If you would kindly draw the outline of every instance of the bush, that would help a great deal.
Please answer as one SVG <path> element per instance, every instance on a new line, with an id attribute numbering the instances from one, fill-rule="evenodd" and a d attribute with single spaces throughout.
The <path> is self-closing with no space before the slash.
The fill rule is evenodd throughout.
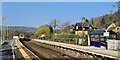
<path id="1" fill-rule="evenodd" d="M 88 44 L 87 45 L 88 40 L 88 36 L 86 34 L 86 36 L 82 38 L 82 44 L 83 46 L 87 46 Z"/>
<path id="2" fill-rule="evenodd" d="M 45 35 L 45 40 L 47 40 L 51 39 L 50 35 Z"/>
<path id="3" fill-rule="evenodd" d="M 120 40 L 120 33 L 118 33 L 117 36 L 117 40 Z"/>

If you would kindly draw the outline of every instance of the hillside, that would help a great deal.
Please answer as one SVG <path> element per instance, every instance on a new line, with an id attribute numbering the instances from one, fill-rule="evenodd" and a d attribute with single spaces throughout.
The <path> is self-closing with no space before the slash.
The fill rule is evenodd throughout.
<path id="1" fill-rule="evenodd" d="M 19 26 L 9 26 L 9 29 L 15 31 L 28 32 L 32 32 L 32 33 L 37 29 L 33 27 L 29 27 Z"/>
<path id="2" fill-rule="evenodd" d="M 120 10 L 119 12 L 115 12 L 112 14 L 106 14 L 102 16 L 92 18 L 90 21 L 93 25 L 99 26 L 103 24 L 115 23 L 116 25 L 120 26 Z"/>
<path id="3" fill-rule="evenodd" d="M 19 36 L 19 34 L 23 33 L 24 34 L 28 37 L 29 37 L 33 34 L 36 29 L 37 28 L 32 27 L 28 27 L 20 26 L 9 26 L 8 29 L 9 27 L 8 35 L 11 40 L 13 36 Z M 3 32 L 4 37 L 5 36 L 7 36 L 7 34 L 5 30 Z M 0 30 L 1 30 L 1 29 L 0 28 Z M 1 33 L 1 32 L 0 31 L 0 33 Z"/>

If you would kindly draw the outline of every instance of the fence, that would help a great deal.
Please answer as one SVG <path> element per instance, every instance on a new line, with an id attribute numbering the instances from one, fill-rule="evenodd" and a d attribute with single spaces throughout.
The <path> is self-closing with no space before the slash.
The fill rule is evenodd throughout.
<path id="1" fill-rule="evenodd" d="M 83 39 L 77 38 L 55 38 L 53 39 L 47 39 L 51 41 L 52 41 L 65 43 L 78 45 L 85 45 L 86 46 L 88 42 L 87 41 L 83 41 Z"/>
<path id="2" fill-rule="evenodd" d="M 48 39 L 52 41 L 65 43 L 78 45 L 79 43 L 79 39 L 77 38 L 57 38 L 53 39 Z"/>
<path id="3" fill-rule="evenodd" d="M 120 40 L 116 40 L 112 39 L 114 40 L 108 39 L 108 49 L 120 50 Z"/>

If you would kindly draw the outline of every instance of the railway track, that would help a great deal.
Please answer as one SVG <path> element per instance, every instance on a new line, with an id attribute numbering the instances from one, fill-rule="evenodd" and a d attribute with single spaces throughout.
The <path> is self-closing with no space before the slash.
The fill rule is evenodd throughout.
<path id="1" fill-rule="evenodd" d="M 58 49 L 54 47 L 52 47 L 49 45 L 43 43 L 37 42 L 30 40 L 32 41 L 21 41 L 23 45 L 27 48 L 37 56 L 41 59 L 39 60 L 97 60 L 99 59 L 85 58 L 82 56 L 76 57 L 69 55 L 69 53 L 67 54 L 63 53 L 65 52 L 61 52 L 61 51 L 58 47 Z M 35 59 L 35 58 L 34 57 L 34 59 Z M 38 60 L 38 59 L 37 58 L 37 60 Z"/>
<path id="2" fill-rule="evenodd" d="M 71 60 L 75 60 L 77 59 L 70 56 L 59 52 L 51 49 L 40 44 L 37 44 L 31 41 L 22 41 L 23 45 L 25 45 L 28 49 L 29 47 L 29 51 L 30 50 L 35 54 L 42 60 L 48 60 L 49 59 L 53 60 L 57 60 L 60 59 L 58 60 L 62 59 L 61 60 L 65 59 L 66 60 L 66 59 Z"/>
<path id="3" fill-rule="evenodd" d="M 44 43 L 41 42 L 38 42 L 33 40 L 29 41 L 24 41 L 26 40 L 22 41 L 21 41 L 23 45 L 33 53 L 41 60 L 108 60 L 111 58 L 106 58 L 96 55 L 93 57 L 92 58 L 91 54 L 81 53 L 83 52 L 69 49 L 63 47 L 50 44 L 42 42 Z M 39 59 L 35 59 L 35 58 L 32 60 L 37 60 Z M 112 59 L 112 58 L 110 59 L 115 60 L 117 59 Z"/>

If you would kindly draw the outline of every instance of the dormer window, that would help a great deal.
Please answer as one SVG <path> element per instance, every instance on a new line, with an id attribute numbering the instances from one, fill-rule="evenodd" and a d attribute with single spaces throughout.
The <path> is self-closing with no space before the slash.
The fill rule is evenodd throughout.
<path id="1" fill-rule="evenodd" d="M 89 28 L 90 29 L 92 29 L 91 25 Z"/>
<path id="2" fill-rule="evenodd" d="M 82 29 L 85 30 L 85 28 Z"/>
<path id="3" fill-rule="evenodd" d="M 116 29 L 119 30 L 119 28 Z"/>
<path id="4" fill-rule="evenodd" d="M 78 26 L 76 26 L 77 31 L 78 30 Z"/>

